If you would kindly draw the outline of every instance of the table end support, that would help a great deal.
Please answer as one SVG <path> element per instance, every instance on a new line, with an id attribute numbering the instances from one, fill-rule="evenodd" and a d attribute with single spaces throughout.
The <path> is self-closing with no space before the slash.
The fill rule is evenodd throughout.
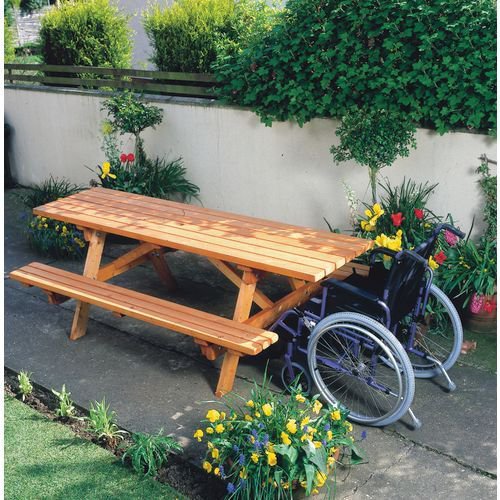
<path id="1" fill-rule="evenodd" d="M 218 383 L 215 393 L 216 397 L 220 398 L 231 391 L 233 387 L 239 360 L 242 354 L 235 352 L 231 351 L 227 351 L 224 356 L 224 360 L 223 361 Z"/>

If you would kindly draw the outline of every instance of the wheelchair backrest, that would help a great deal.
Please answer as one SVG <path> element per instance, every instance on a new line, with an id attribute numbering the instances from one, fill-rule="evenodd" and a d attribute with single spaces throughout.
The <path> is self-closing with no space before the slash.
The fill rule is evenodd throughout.
<path id="1" fill-rule="evenodd" d="M 391 315 L 391 326 L 397 323 L 415 308 L 425 282 L 425 276 L 429 268 L 426 260 L 422 257 L 414 252 L 407 250 L 403 250 L 397 254 L 394 258 L 384 290 L 383 299 L 389 308 Z"/>

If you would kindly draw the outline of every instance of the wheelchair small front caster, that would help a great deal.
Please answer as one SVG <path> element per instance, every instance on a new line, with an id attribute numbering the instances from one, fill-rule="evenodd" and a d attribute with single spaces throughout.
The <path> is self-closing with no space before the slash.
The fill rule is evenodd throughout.
<path id="1" fill-rule="evenodd" d="M 413 424 L 413 429 L 416 430 L 420 429 L 422 427 L 422 423 L 420 419 L 417 418 L 411 409 L 410 407 L 408 410 L 408 414 L 409 414 L 412 420 Z"/>
<path id="2" fill-rule="evenodd" d="M 285 389 L 289 391 L 291 386 L 293 382 L 297 379 L 302 389 L 302 394 L 309 396 L 312 391 L 312 381 L 307 369 L 300 364 L 295 362 L 291 362 L 288 364 L 285 362 L 281 372 L 281 377 L 282 383 Z"/>

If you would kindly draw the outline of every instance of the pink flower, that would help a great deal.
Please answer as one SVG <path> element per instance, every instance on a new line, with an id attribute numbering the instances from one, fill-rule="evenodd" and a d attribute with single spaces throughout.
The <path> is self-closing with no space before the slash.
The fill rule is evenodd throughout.
<path id="1" fill-rule="evenodd" d="M 484 300 L 484 295 L 480 295 L 476 293 L 474 293 L 471 298 L 469 307 L 470 311 L 474 314 L 478 314 L 481 310 L 483 308 Z"/>
<path id="2" fill-rule="evenodd" d="M 445 230 L 444 237 L 446 242 L 451 246 L 452 246 L 456 245 L 458 241 L 458 237 L 450 231 L 449 230 Z"/>
<path id="3" fill-rule="evenodd" d="M 127 160 L 127 155 L 124 153 L 123 152 L 120 156 L 120 162 L 125 163 Z"/>
<path id="4" fill-rule="evenodd" d="M 129 153 L 127 156 L 127 161 L 130 162 L 134 162 L 135 158 L 135 157 L 133 153 Z"/>
<path id="5" fill-rule="evenodd" d="M 441 251 L 435 255 L 434 256 L 434 260 L 440 265 L 442 265 L 447 258 L 443 251 Z"/>
<path id="6" fill-rule="evenodd" d="M 400 227 L 404 219 L 402 212 L 397 212 L 399 213 L 391 214 L 391 217 L 390 215 L 393 225 L 396 227 Z"/>
<path id="7" fill-rule="evenodd" d="M 424 211 L 421 209 L 415 208 L 414 211 L 415 216 L 418 220 L 422 220 L 424 216 Z"/>

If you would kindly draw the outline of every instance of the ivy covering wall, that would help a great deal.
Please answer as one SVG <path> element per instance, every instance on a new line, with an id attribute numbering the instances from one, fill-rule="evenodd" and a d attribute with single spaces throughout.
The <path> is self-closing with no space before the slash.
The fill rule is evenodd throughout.
<path id="1" fill-rule="evenodd" d="M 217 80 L 221 83 L 220 95 L 228 102 L 251 107 L 268 126 L 274 121 L 294 120 L 302 124 L 316 117 L 341 117 L 353 107 L 368 107 L 397 111 L 421 126 L 433 128 L 441 133 L 458 128 L 496 131 L 496 6 L 493 0 L 288 0 L 281 19 L 268 34 L 238 54 L 219 61 L 215 68 Z"/>

